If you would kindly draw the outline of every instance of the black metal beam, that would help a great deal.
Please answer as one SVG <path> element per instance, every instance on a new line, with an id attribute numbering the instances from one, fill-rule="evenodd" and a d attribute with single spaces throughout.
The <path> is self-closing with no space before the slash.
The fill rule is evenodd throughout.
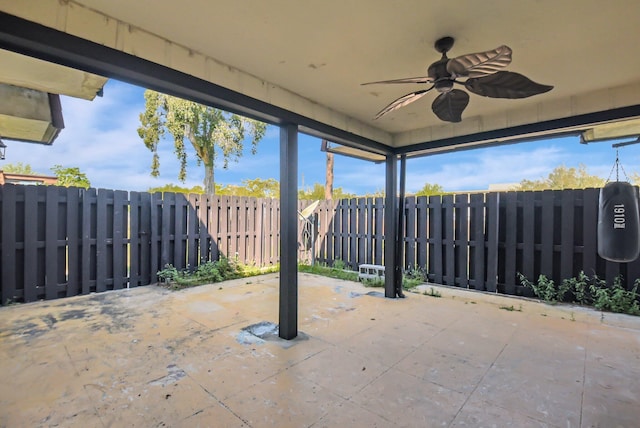
<path id="1" fill-rule="evenodd" d="M 322 135 L 328 139 L 342 144 L 383 154 L 391 153 L 391 148 L 378 142 L 343 130 L 198 78 L 141 58 L 2 12 L 0 12 L 0 48 L 133 84 L 239 114 L 275 125 L 295 123 L 312 135 Z"/>
<path id="2" fill-rule="evenodd" d="M 297 335 L 298 301 L 297 256 L 297 227 L 298 223 L 297 200 L 298 141 L 298 129 L 296 125 L 287 124 L 280 127 L 280 272 L 279 281 L 280 285 L 279 302 L 279 337 L 288 340 L 294 339 Z"/>
<path id="3" fill-rule="evenodd" d="M 470 149 L 517 143 L 539 139 L 556 137 L 570 134 L 574 135 L 579 131 L 562 131 L 568 128 L 587 127 L 600 123 L 631 118 L 640 117 L 640 105 L 635 105 L 562 118 L 539 122 L 472 134 L 419 143 L 401 147 L 395 149 L 395 155 L 410 154 L 414 152 L 427 151 L 431 149 L 447 147 L 457 150 L 465 150 L 465 147 L 455 149 L 456 146 L 482 141 L 488 141 L 484 144 L 468 147 Z M 531 134 L 544 133 L 557 130 L 557 133 L 531 137 Z M 445 153 L 440 151 L 435 153 L 426 153 L 424 155 Z M 506 138 L 513 140 L 499 141 Z"/>
<path id="4" fill-rule="evenodd" d="M 386 166 L 385 179 L 386 179 L 385 192 L 384 231 L 384 254 L 385 276 L 385 297 L 392 298 L 396 298 L 396 278 L 397 274 L 396 243 L 398 238 L 397 221 L 397 157 L 394 155 L 388 155 L 385 162 Z"/>

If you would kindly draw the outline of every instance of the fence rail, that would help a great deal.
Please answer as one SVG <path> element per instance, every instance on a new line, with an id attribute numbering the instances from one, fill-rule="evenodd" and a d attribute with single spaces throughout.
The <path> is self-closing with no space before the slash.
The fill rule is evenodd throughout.
<path id="1" fill-rule="evenodd" d="M 27 302 L 145 285 L 157 282 L 157 271 L 169 262 L 179 269 L 191 269 L 205 261 L 217 260 L 220 254 L 263 267 L 279 261 L 279 204 L 277 200 L 240 197 L 151 193 L 41 186 L 6 185 L 0 186 L 0 294 L 2 305 L 12 301 Z M 432 282 L 466 288 L 510 294 L 521 294 L 517 272 L 533 280 L 543 274 L 557 282 L 583 272 L 611 280 L 620 274 L 627 289 L 640 274 L 640 260 L 623 264 L 608 262 L 598 257 L 596 243 L 598 189 L 580 190 L 467 194 L 407 198 L 405 202 L 404 269 L 421 269 Z M 315 260 L 330 264 L 339 259 L 353 269 L 364 263 L 384 264 L 384 198 L 360 198 L 321 202 L 315 211 Z M 310 261 L 311 231 L 299 222 L 299 257 Z M 300 208 L 307 206 L 309 201 L 300 201 Z"/>

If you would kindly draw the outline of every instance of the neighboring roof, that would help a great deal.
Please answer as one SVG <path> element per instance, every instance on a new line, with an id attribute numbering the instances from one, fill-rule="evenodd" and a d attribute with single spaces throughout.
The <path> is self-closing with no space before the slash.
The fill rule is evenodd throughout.
<path id="1" fill-rule="evenodd" d="M 53 176 L 40 175 L 28 174 L 23 174 L 7 173 L 1 170 L 0 171 L 0 185 L 9 183 L 14 184 L 40 184 L 55 185 L 57 182 L 57 177 Z"/>
<path id="2" fill-rule="evenodd" d="M 440 1 L 408 0 L 400 2 L 366 0 L 309 2 L 278 0 L 258 2 L 187 0 L 179 2 L 164 0 L 89 0 L 22 2 L 0 0 L 2 11 L 95 43 L 95 51 L 107 47 L 162 65 L 213 84 L 208 94 L 218 96 L 219 104 L 240 111 L 253 109 L 256 115 L 275 122 L 290 112 L 311 125 L 302 128 L 312 134 L 326 125 L 322 136 L 331 140 L 332 134 L 359 140 L 380 154 L 380 148 L 368 142 L 378 142 L 396 154 L 412 150 L 419 154 L 456 147 L 462 148 L 565 133 L 577 133 L 602 123 L 640 117 L 640 55 L 636 55 L 640 31 L 640 10 L 636 0 L 602 1 L 566 1 L 548 0 Z M 443 35 L 456 38 L 450 57 L 492 49 L 504 44 L 513 48 L 513 61 L 507 70 L 522 73 L 537 82 L 555 86 L 550 92 L 519 100 L 490 99 L 473 94 L 461 123 L 442 123 L 430 110 L 434 94 L 377 120 L 372 120 L 377 111 L 396 98 L 419 88 L 414 85 L 360 86 L 362 82 L 425 75 L 427 66 L 440 58 L 432 44 Z M 47 56 L 64 56 L 81 65 L 71 45 L 65 54 L 53 49 Z M 13 44 L 11 30 L 0 28 L 4 44 Z M 263 105 L 277 108 L 265 113 Z"/>

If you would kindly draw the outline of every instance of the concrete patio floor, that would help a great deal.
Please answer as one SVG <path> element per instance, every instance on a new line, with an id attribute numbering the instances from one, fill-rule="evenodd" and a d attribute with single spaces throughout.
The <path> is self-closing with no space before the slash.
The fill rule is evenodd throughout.
<path id="1" fill-rule="evenodd" d="M 155 286 L 0 308 L 0 427 L 68 426 L 87 427 L 396 427 L 462 426 L 467 427 L 636 427 L 640 425 L 640 319 L 571 307 L 551 306 L 532 301 L 438 287 L 442 299 L 408 292 L 408 299 L 392 300 L 379 297 L 380 291 L 349 282 L 300 273 L 300 337 L 294 341 L 264 340 L 242 329 L 264 321 L 277 322 L 278 276 L 273 274 L 174 292 Z"/>

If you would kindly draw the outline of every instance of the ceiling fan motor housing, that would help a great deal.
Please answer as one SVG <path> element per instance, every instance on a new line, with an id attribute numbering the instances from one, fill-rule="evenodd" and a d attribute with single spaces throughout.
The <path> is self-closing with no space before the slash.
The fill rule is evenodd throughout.
<path id="1" fill-rule="evenodd" d="M 443 93 L 451 91 L 453 87 L 453 81 L 451 78 L 451 74 L 448 72 L 446 67 L 449 60 L 443 52 L 443 58 L 440 60 L 435 62 L 429 66 L 428 71 L 428 75 L 434 82 L 434 87 L 438 92 Z"/>

